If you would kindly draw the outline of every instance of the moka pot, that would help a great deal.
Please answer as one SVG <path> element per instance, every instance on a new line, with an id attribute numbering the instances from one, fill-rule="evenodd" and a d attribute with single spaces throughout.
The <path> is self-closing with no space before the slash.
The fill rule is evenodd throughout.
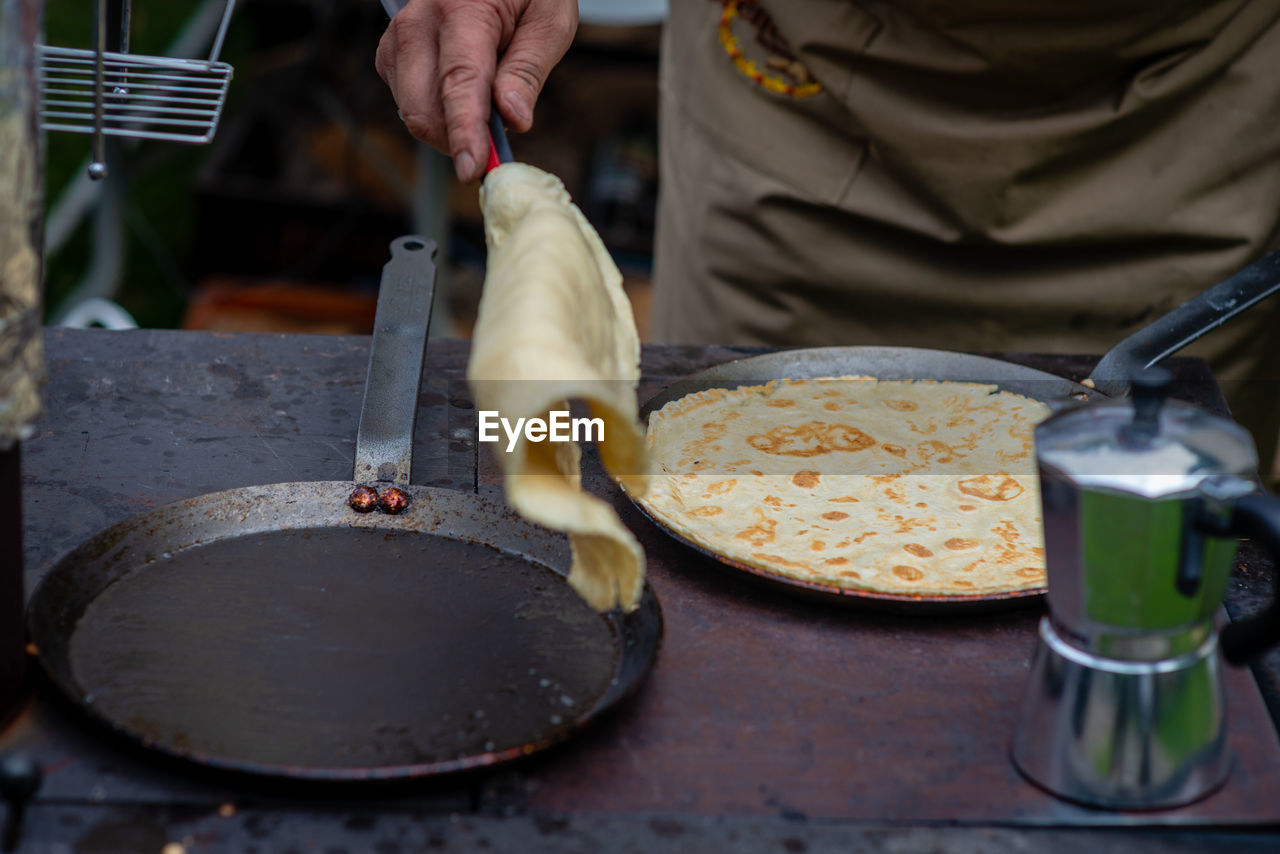
<path id="1" fill-rule="evenodd" d="M 1059 412 L 1038 425 L 1034 438 L 1040 475 L 1048 581 L 1048 615 L 1043 619 L 1011 756 L 1019 770 L 1036 784 L 1063 798 L 1104 807 L 1138 809 L 1172 807 L 1204 797 L 1224 782 L 1231 766 L 1226 746 L 1227 711 L 1222 678 L 1222 660 L 1239 665 L 1280 639 L 1280 614 L 1273 600 L 1266 613 L 1216 631 L 1240 536 L 1255 538 L 1276 558 L 1280 556 L 1280 500 L 1258 491 L 1256 450 L 1249 434 L 1236 423 L 1166 396 L 1170 375 L 1157 367 L 1134 378 L 1132 400 L 1107 401 Z"/>

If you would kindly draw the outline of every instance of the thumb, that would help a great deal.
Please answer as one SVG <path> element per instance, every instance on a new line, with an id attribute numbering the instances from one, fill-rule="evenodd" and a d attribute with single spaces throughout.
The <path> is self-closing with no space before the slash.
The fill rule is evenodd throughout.
<path id="1" fill-rule="evenodd" d="M 577 22 L 576 3 L 533 3 L 521 20 L 495 69 L 494 98 L 503 116 L 514 130 L 523 132 L 531 128 L 534 105 L 551 70 L 571 45 Z"/>

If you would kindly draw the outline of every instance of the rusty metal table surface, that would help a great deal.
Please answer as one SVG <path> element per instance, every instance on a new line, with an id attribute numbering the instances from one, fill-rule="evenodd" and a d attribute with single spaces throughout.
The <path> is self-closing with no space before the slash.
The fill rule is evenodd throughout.
<path id="1" fill-rule="evenodd" d="M 23 850 L 156 851 L 173 840 L 193 851 L 633 850 L 662 851 L 950 850 L 1280 851 L 1280 754 L 1275 727 L 1280 660 L 1275 653 L 1227 680 L 1236 768 L 1223 791 L 1184 809 L 1140 815 L 1094 811 L 1057 801 L 1024 782 L 1007 761 L 1007 746 L 1033 643 L 1038 607 L 982 617 L 890 616 L 800 600 L 735 575 L 665 537 L 626 502 L 587 454 L 584 484 L 613 502 L 648 552 L 650 577 L 663 606 L 668 632 L 649 683 L 629 702 L 567 745 L 513 767 L 448 780 L 360 789 L 300 788 L 217 774 L 150 755 L 99 731 L 40 684 L 22 714 L 0 734 L 0 753 L 17 747 L 32 752 L 47 770 L 46 782 L 27 816 Z M 23 449 L 26 579 L 30 591 L 49 562 L 94 532 L 133 513 L 180 498 L 249 484 L 350 478 L 369 339 L 363 337 L 48 330 L 47 412 Z M 475 442 L 475 416 L 463 378 L 467 345 L 444 340 L 429 349 L 415 447 L 415 482 L 497 495 L 500 481 Z M 644 395 L 670 379 L 758 349 L 646 347 Z M 1227 600 L 1229 612 L 1253 610 L 1266 594 L 1271 566 L 1247 549 Z M 1221 399 L 1203 362 L 1178 360 L 1178 395 L 1221 410 Z M 1014 360 L 1077 379 L 1088 371 L 1089 358 L 1013 355 Z"/>

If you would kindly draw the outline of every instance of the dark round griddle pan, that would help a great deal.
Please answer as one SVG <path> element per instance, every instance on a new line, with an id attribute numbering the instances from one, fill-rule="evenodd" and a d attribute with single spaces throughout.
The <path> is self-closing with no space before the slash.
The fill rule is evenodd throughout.
<path id="1" fill-rule="evenodd" d="M 722 363 L 676 381 L 648 400 L 639 410 L 644 424 L 652 413 L 689 394 L 710 389 L 730 389 L 782 379 L 808 379 L 845 376 L 869 376 L 887 380 L 926 380 L 981 383 L 1044 402 L 1053 410 L 1107 397 L 1126 396 L 1133 372 L 1155 364 L 1280 290 L 1280 252 L 1274 252 L 1192 299 L 1120 342 L 1102 357 L 1091 373 L 1092 387 L 1016 363 L 965 353 L 910 347 L 855 346 L 794 349 Z M 828 585 L 789 577 L 738 561 L 702 546 L 651 513 L 633 498 L 638 510 L 676 540 L 730 568 L 784 590 L 828 601 L 891 612 L 922 614 L 983 612 L 1024 606 L 1038 601 L 1047 590 L 1043 587 L 1005 593 L 943 596 L 882 593 Z"/>
<path id="2" fill-rule="evenodd" d="M 50 680 L 91 716 L 126 738 L 168 755 L 227 770 L 318 781 L 384 780 L 442 774 L 516 759 L 563 740 L 636 688 L 655 659 L 663 627 L 658 603 L 648 587 L 636 612 L 596 614 L 566 584 L 570 555 L 567 541 L 474 494 L 409 485 L 413 428 L 433 287 L 432 245 L 413 237 L 396 240 L 384 271 L 356 452 L 357 482 L 404 489 L 411 501 L 402 514 L 358 513 L 346 504 L 355 482 L 309 482 L 240 488 L 184 500 L 124 521 L 100 533 L 58 561 L 34 592 L 28 614 L 28 631 Z"/>

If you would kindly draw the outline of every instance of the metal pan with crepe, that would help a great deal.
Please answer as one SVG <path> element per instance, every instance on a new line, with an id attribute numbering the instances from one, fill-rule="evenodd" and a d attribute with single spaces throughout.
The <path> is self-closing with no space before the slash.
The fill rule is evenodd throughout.
<path id="1" fill-rule="evenodd" d="M 933 381 L 942 395 L 946 384 L 979 384 L 1044 403 L 1049 411 L 1099 397 L 1127 395 L 1129 378 L 1135 369 L 1155 364 L 1280 289 L 1280 253 L 1273 253 L 1196 297 L 1119 343 L 1098 362 L 1087 385 L 1011 362 L 965 353 L 907 347 L 831 347 L 788 350 L 723 363 L 672 383 L 641 406 L 641 418 L 652 426 L 654 413 L 688 396 L 712 390 L 762 386 L 771 382 L 839 377 L 870 377 L 891 381 Z M 723 564 L 782 589 L 834 602 L 900 612 L 921 613 L 994 610 L 1036 602 L 1045 592 L 1043 584 L 1024 589 L 978 593 L 894 592 L 801 577 L 768 560 L 745 560 L 708 545 L 696 516 L 683 519 L 655 512 L 648 499 L 633 499 L 640 510 L 671 536 Z M 857 570 L 857 547 L 845 547 L 851 570 Z M 662 448 L 650 448 L 655 457 L 662 458 Z M 786 415 L 779 414 L 779 424 L 787 424 Z"/>

